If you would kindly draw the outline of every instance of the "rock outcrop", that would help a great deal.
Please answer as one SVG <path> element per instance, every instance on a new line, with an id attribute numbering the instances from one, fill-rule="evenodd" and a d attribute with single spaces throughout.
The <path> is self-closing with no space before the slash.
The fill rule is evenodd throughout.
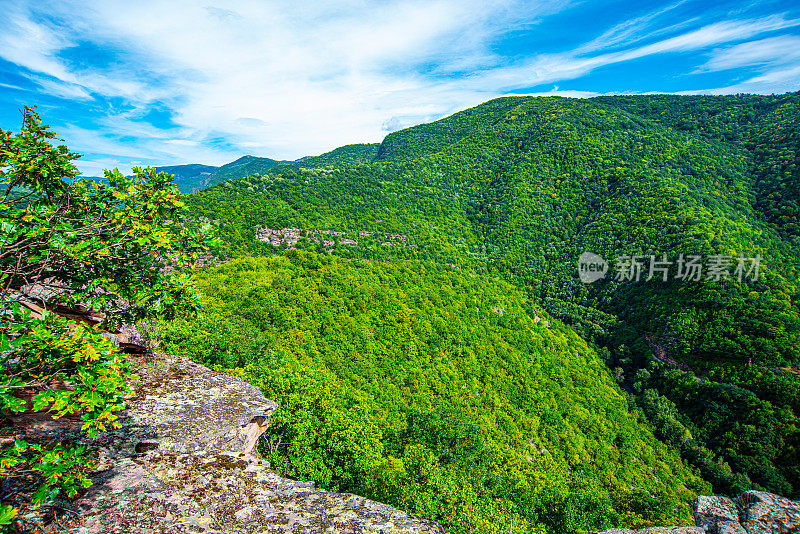
<path id="1" fill-rule="evenodd" d="M 757 491 L 749 491 L 742 494 L 740 498 L 741 513 L 740 515 L 741 525 L 748 534 L 759 534 L 800 532 L 800 502 L 792 501 L 773 494 Z"/>
<path id="2" fill-rule="evenodd" d="M 154 452 L 119 462 L 92 489 L 82 504 L 82 526 L 72 531 L 82 533 L 117 533 L 198 532 L 242 534 L 261 533 L 427 533 L 442 532 L 436 525 L 413 517 L 390 507 L 355 495 L 331 493 L 314 488 L 312 484 L 284 479 L 246 460 L 227 455 L 201 452 L 177 455 Z"/>
<path id="3" fill-rule="evenodd" d="M 729 534 L 746 534 L 739 522 L 739 509 L 732 499 L 722 496 L 698 496 L 694 504 L 694 516 L 696 525 L 709 532 Z"/>
<path id="4" fill-rule="evenodd" d="M 98 469 L 92 476 L 94 484 L 85 495 L 71 502 L 59 503 L 75 512 L 66 532 L 144 534 L 197 532 L 242 534 L 246 533 L 319 532 L 356 533 L 442 533 L 438 525 L 409 515 L 383 504 L 350 494 L 338 494 L 316 489 L 313 484 L 285 479 L 274 474 L 255 449 L 259 437 L 266 429 L 277 406 L 255 387 L 237 378 L 220 373 L 179 357 L 159 355 L 155 359 L 133 358 L 135 373 L 140 377 L 127 409 L 120 415 L 121 429 L 102 434 L 88 444 L 98 449 Z M 69 440 L 80 439 L 73 425 L 66 421 L 62 427 L 20 429 L 21 435 L 45 432 Z"/>
<path id="5" fill-rule="evenodd" d="M 62 531 L 80 534 L 122 533 L 140 534 L 171 533 L 339 533 L 428 534 L 444 532 L 438 525 L 360 496 L 333 493 L 315 488 L 312 483 L 289 480 L 274 474 L 255 449 L 259 438 L 268 427 L 277 405 L 251 384 L 179 357 L 159 355 L 153 358 L 132 357 L 133 370 L 139 378 L 132 384 L 134 392 L 119 420 L 123 428 L 102 434 L 86 444 L 98 450 L 98 470 L 92 474 L 94 485 L 75 501 L 58 503 L 60 507 L 71 510 L 72 518 Z M 764 492 L 749 491 L 734 499 L 718 496 L 699 496 L 694 503 L 695 526 L 639 529 L 608 529 L 599 534 L 800 534 L 800 503 Z M 80 422 L 66 417 L 54 423 L 25 421 L 16 431 L 20 437 L 35 438 L 37 434 L 67 441 L 81 441 Z"/>
<path id="6" fill-rule="evenodd" d="M 785 534 L 800 533 L 800 503 L 769 493 L 757 491 L 747 491 L 735 499 L 722 496 L 698 496 L 694 503 L 695 527 L 677 527 L 667 528 L 657 527 L 638 530 L 611 529 L 600 532 L 599 534 L 689 534 L 701 533 L 716 534 Z"/>
<path id="7" fill-rule="evenodd" d="M 135 370 L 140 382 L 134 384 L 134 397 L 128 401 L 128 409 L 119 417 L 123 427 L 121 431 L 107 434 L 106 438 L 118 438 L 114 451 L 125 454 L 147 450 L 157 450 L 162 453 L 216 452 L 251 455 L 258 438 L 268 427 L 272 413 L 277 409 L 277 404 L 265 398 L 258 388 L 239 379 L 220 373 L 216 373 L 203 366 L 182 358 L 161 355 L 147 364 L 145 359 L 140 359 Z"/>

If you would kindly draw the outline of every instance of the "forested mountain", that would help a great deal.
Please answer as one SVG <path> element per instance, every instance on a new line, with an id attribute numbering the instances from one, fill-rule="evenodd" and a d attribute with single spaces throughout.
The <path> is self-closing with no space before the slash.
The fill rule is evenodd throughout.
<path id="1" fill-rule="evenodd" d="M 184 165 L 164 166 L 155 168 L 160 172 L 165 172 L 174 176 L 174 183 L 182 193 L 190 193 L 198 191 L 211 185 L 210 181 L 211 177 L 219 167 L 200 164 L 186 164 Z"/>
<path id="2" fill-rule="evenodd" d="M 198 164 L 191 164 L 156 167 L 157 170 L 173 175 L 175 184 L 182 193 L 192 193 L 228 180 L 259 174 L 278 173 L 308 169 L 339 167 L 371 162 L 376 157 L 379 143 L 347 145 L 317 156 L 304 157 L 294 161 L 281 161 L 263 157 L 245 156 L 220 167 Z M 99 177 L 95 180 L 104 180 Z"/>
<path id="3" fill-rule="evenodd" d="M 289 171 L 297 171 L 301 169 L 316 169 L 334 167 L 341 167 L 366 163 L 371 163 L 377 154 L 380 144 L 374 143 L 372 144 L 360 144 L 346 145 L 335 149 L 329 152 L 316 156 L 302 158 L 292 163 L 287 163 L 275 166 L 268 172 L 272 174 L 283 173 Z"/>
<path id="4" fill-rule="evenodd" d="M 443 523 L 450 532 L 509 532 L 512 520 L 514 532 L 572 532 L 601 527 L 690 522 L 690 499 L 709 488 L 641 423 L 643 416 L 632 411 L 598 354 L 567 327 L 552 319 L 509 283 L 428 262 L 361 262 L 294 250 L 283 257 L 238 259 L 199 277 L 206 307 L 203 320 L 171 323 L 165 333 L 166 350 L 177 350 L 203 363 L 220 366 L 254 384 L 279 403 L 263 450 L 274 469 L 288 476 L 313 480 L 324 487 L 371 497 Z"/>
<path id="5" fill-rule="evenodd" d="M 796 126 L 800 112 L 800 100 L 796 94 L 767 97 L 746 95 L 718 98 L 693 96 L 679 97 L 667 95 L 610 97 L 601 97 L 597 100 L 664 124 L 676 129 L 745 148 L 750 155 L 748 171 L 753 179 L 752 190 L 756 197 L 754 205 L 768 221 L 775 223 L 784 233 L 800 237 L 800 129 Z"/>
<path id="6" fill-rule="evenodd" d="M 797 283 L 800 258 L 797 229 L 798 93 L 776 96 L 677 97 L 657 95 L 587 99 L 511 97 L 494 100 L 441 120 L 389 134 L 371 164 L 257 175 L 229 181 L 186 198 L 195 216 L 219 219 L 224 251 L 229 256 L 278 253 L 280 248 L 255 237 L 280 236 L 270 242 L 361 260 L 425 260 L 484 276 L 500 276 L 517 287 L 529 304 L 541 308 L 570 326 L 601 354 L 610 372 L 648 418 L 658 436 L 722 494 L 757 487 L 796 497 L 800 495 L 800 436 L 797 400 L 800 396 L 800 314 Z M 593 252 L 609 262 L 608 276 L 589 285 L 580 281 L 577 264 L 582 252 Z M 696 281 L 687 276 L 685 259 L 698 255 L 701 272 Z M 641 263 L 641 272 L 621 272 L 627 257 L 629 266 Z M 652 263 L 664 267 L 647 280 Z M 279 308 L 294 315 L 294 303 Z M 579 356 L 575 368 L 591 364 Z"/>
<path id="7" fill-rule="evenodd" d="M 269 158 L 246 155 L 234 161 L 221 166 L 216 171 L 211 177 L 208 185 L 214 185 L 228 180 L 261 173 L 266 173 L 272 168 L 279 164 L 292 163 L 288 161 L 280 161 Z"/>
<path id="8" fill-rule="evenodd" d="M 507 97 L 493 100 L 474 108 L 468 109 L 440 120 L 405 129 L 389 134 L 380 145 L 376 160 L 381 161 L 402 161 L 436 153 L 447 148 L 472 133 L 491 127 L 522 102 L 525 98 L 515 97 Z"/>

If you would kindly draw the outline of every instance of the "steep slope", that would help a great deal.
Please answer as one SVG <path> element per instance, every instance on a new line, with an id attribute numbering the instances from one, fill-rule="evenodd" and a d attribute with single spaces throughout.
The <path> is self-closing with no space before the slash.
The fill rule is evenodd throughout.
<path id="1" fill-rule="evenodd" d="M 432 122 L 412 127 L 389 134 L 380 145 L 376 160 L 381 161 L 398 161 L 416 158 L 435 153 L 452 145 L 472 133 L 490 126 L 499 120 L 503 119 L 505 115 L 527 97 L 509 97 L 496 99 L 476 107 L 468 109 L 445 118 Z"/>
<path id="2" fill-rule="evenodd" d="M 227 180 L 239 178 L 256 174 L 264 174 L 277 165 L 284 164 L 293 162 L 276 160 L 269 158 L 246 155 L 234 161 L 219 167 L 210 178 L 208 185 L 215 185 Z"/>
<path id="3" fill-rule="evenodd" d="M 256 175 L 281 173 L 295 170 L 345 166 L 372 162 L 377 152 L 378 144 L 355 144 L 343 146 L 318 156 L 305 157 L 295 161 L 275 160 L 270 158 L 247 155 L 218 168 L 213 168 L 209 175 L 205 177 L 206 170 L 202 171 L 204 181 L 197 187 L 191 179 L 201 173 L 191 174 L 199 167 L 207 167 L 194 164 L 158 168 L 175 175 L 176 183 L 182 192 L 192 192 L 230 180 Z M 192 186 L 192 190 L 186 190 L 184 183 Z"/>
<path id="4" fill-rule="evenodd" d="M 755 206 L 769 222 L 773 222 L 789 235 L 800 236 L 800 133 L 797 127 L 797 121 L 800 114 L 800 92 L 782 95 L 761 96 L 737 95 L 717 97 L 702 96 L 680 97 L 670 95 L 601 97 L 594 99 L 683 131 L 737 145 L 746 149 L 750 154 L 750 172 L 754 178 Z"/>
<path id="5" fill-rule="evenodd" d="M 360 262 L 301 252 L 275 257 L 234 261 L 203 274 L 199 280 L 206 304 L 204 319 L 168 324 L 165 347 L 247 379 L 279 404 L 263 451 L 275 470 L 287 476 L 314 480 L 326 489 L 356 493 L 441 522 L 452 532 L 509 532 L 533 532 L 544 526 L 548 532 L 571 532 L 607 526 L 690 522 L 688 503 L 694 493 L 708 489 L 638 421 L 598 355 L 570 330 L 531 305 L 521 292 L 504 282 L 420 262 Z"/>
<path id="6" fill-rule="evenodd" d="M 336 167 L 342 167 L 372 162 L 376 156 L 380 145 L 376 143 L 371 144 L 355 144 L 343 146 L 317 156 L 302 158 L 292 163 L 278 165 L 270 169 L 269 173 L 276 174 L 303 169 L 314 169 Z"/>
<path id="7" fill-rule="evenodd" d="M 191 533 L 206 530 L 228 534 L 251 534 L 255 532 L 288 533 L 356 530 L 363 533 L 442 534 L 439 526 L 355 495 L 329 493 L 304 482 L 277 477 L 252 448 L 263 429 L 269 426 L 272 413 L 282 409 L 256 388 L 238 378 L 214 372 L 193 362 L 172 355 L 154 354 L 132 360 L 135 394 L 127 403 L 120 427 L 91 440 L 62 428 L 57 435 L 63 440 L 77 440 L 101 452 L 91 475 L 95 485 L 68 503 L 75 513 L 59 522 L 60 532 L 123 532 L 127 534 L 150 534 L 154 532 Z M 31 514 L 26 514 L 26 526 L 52 523 L 52 514 L 43 506 L 39 521 L 31 521 Z M 25 439 L 42 439 L 33 428 L 25 429 Z"/>
<path id="8" fill-rule="evenodd" d="M 627 383 L 650 418 L 664 428 L 658 434 L 713 482 L 717 491 L 735 493 L 754 484 L 790 496 L 800 493 L 800 435 L 796 402 L 798 376 L 788 367 L 800 364 L 800 315 L 797 284 L 800 255 L 788 222 L 775 221 L 762 206 L 764 186 L 750 176 L 761 152 L 771 155 L 793 136 L 791 125 L 799 119 L 792 106 L 767 107 L 770 97 L 763 97 L 764 112 L 782 125 L 753 150 L 738 132 L 729 139 L 637 116 L 605 101 L 522 97 L 495 100 L 454 116 L 387 136 L 373 165 L 321 171 L 288 172 L 279 176 L 247 178 L 205 191 L 189 200 L 193 211 L 220 219 L 229 253 L 270 253 L 274 247 L 254 240 L 256 225 L 340 232 L 358 244 L 331 247 L 336 254 L 361 258 L 426 258 L 483 272 L 496 272 L 525 291 L 526 295 L 589 339 L 603 345 L 605 358 L 621 382 Z M 702 255 L 704 270 L 712 257 L 728 257 L 728 278 L 708 279 L 706 270 L 698 281 L 676 280 L 680 255 Z M 611 263 L 607 279 L 588 285 L 580 282 L 576 267 L 579 256 L 589 250 Z M 641 256 L 645 271 L 638 281 L 614 280 L 616 258 Z M 734 271 L 738 256 L 762 258 L 759 280 L 737 280 Z M 646 281 L 651 256 L 669 259 L 668 282 Z M 362 236 L 371 233 L 404 235 L 403 246 Z M 772 195 L 776 214 L 792 209 L 789 196 Z M 302 239 L 297 246 L 321 250 L 322 244 Z"/>
<path id="9" fill-rule="evenodd" d="M 164 172 L 174 175 L 174 180 L 175 184 L 182 193 L 192 193 L 200 190 L 210 185 L 210 178 L 219 167 L 200 164 L 184 164 L 186 165 L 163 166 L 155 168 L 160 172 Z"/>

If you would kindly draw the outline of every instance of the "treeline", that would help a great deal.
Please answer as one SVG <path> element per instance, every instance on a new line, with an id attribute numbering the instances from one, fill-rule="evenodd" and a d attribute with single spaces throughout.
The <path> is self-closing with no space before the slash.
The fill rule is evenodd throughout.
<path id="1" fill-rule="evenodd" d="M 665 422 L 670 401 L 681 417 L 674 417 L 693 437 L 682 443 L 677 432 L 660 435 L 723 493 L 747 486 L 800 497 L 800 445 L 796 405 L 785 401 L 794 395 L 800 356 L 800 316 L 797 281 L 800 258 L 793 203 L 797 193 L 797 107 L 800 97 L 797 93 L 780 96 L 683 97 L 649 96 L 581 100 L 561 98 L 503 98 L 441 120 L 387 135 L 373 163 L 332 169 L 302 170 L 228 181 L 187 199 L 194 213 L 222 221 L 220 228 L 228 256 L 274 254 L 275 247 L 254 240 L 256 226 L 338 231 L 354 239 L 363 231 L 405 234 L 414 246 L 389 246 L 364 238 L 356 245 L 326 247 L 305 241 L 301 247 L 356 259 L 384 260 L 421 259 L 458 267 L 467 272 L 502 276 L 520 289 L 526 297 L 572 327 L 585 339 L 617 354 L 623 346 L 627 352 L 613 364 L 625 387 L 633 388 L 639 369 L 648 370 L 655 353 L 662 354 L 665 369 L 644 380 L 636 401 L 652 421 Z M 613 281 L 618 257 L 669 258 L 668 281 L 646 280 L 647 269 L 638 281 Z M 706 270 L 712 256 L 729 258 L 728 276 L 709 280 L 705 270 L 698 282 L 677 279 L 679 256 L 699 255 Z M 590 285 L 580 282 L 576 267 L 579 256 L 589 250 L 608 260 L 611 270 L 605 279 Z M 739 280 L 733 273 L 738 256 L 761 259 L 760 276 Z"/>
<path id="2" fill-rule="evenodd" d="M 518 290 L 504 282 L 431 263 L 414 261 L 382 262 L 344 260 L 334 256 L 296 251 L 268 258 L 237 260 L 202 274 L 197 280 L 205 298 L 204 319 L 167 323 L 162 349 L 181 353 L 255 383 L 280 406 L 264 439 L 262 452 L 277 472 L 289 477 L 313 480 L 327 489 L 357 493 L 441 522 L 449 532 L 509 532 L 512 520 L 514 532 L 578 532 L 596 528 L 691 522 L 690 502 L 695 494 L 711 489 L 650 433 L 628 405 L 598 354 L 569 329 L 547 315 Z"/>

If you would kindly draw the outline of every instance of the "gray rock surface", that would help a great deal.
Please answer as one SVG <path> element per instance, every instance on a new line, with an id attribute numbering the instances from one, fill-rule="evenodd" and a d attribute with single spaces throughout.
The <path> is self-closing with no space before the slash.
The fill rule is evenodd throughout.
<path id="1" fill-rule="evenodd" d="M 742 526 L 737 520 L 721 520 L 709 526 L 707 531 L 712 534 L 746 534 L 746 530 Z"/>
<path id="2" fill-rule="evenodd" d="M 255 444 L 254 433 L 260 430 L 255 438 L 268 427 L 271 416 L 278 404 L 265 398 L 258 388 L 239 379 L 220 373 L 216 373 L 201 365 L 175 356 L 157 355 L 151 362 L 140 358 L 135 370 L 142 382 L 135 384 L 135 396 L 128 401 L 129 408 L 119 417 L 124 429 L 117 433 L 126 440 L 118 450 L 122 452 L 132 452 L 128 449 L 144 443 L 155 444 L 160 452 L 189 453 L 198 451 L 249 452 Z"/>
<path id="3" fill-rule="evenodd" d="M 734 522 L 738 524 L 739 520 L 739 509 L 732 499 L 722 496 L 698 496 L 694 503 L 694 517 L 696 526 L 710 529 L 711 526 L 723 522 Z"/>
<path id="4" fill-rule="evenodd" d="M 166 454 L 155 451 L 137 458 L 122 460 L 94 487 L 82 502 L 83 525 L 73 531 L 83 534 L 116 533 L 182 533 L 197 532 L 243 534 L 258 533 L 311 533 L 324 532 L 347 533 L 442 533 L 437 525 L 416 518 L 385 505 L 355 495 L 331 493 L 314 488 L 312 484 L 284 479 L 250 461 L 217 453 Z"/>
<path id="5" fill-rule="evenodd" d="M 741 523 L 748 534 L 766 534 L 800 532 L 800 502 L 793 501 L 773 494 L 757 491 L 748 491 L 743 493 L 740 499 L 742 504 Z"/>
<path id="6" fill-rule="evenodd" d="M 757 491 L 747 491 L 735 500 L 721 496 L 698 496 L 694 504 L 694 516 L 697 527 L 678 527 L 666 528 L 656 527 L 637 530 L 619 529 L 609 529 L 596 534 L 696 534 L 700 533 L 717 534 L 789 534 L 800 533 L 800 503 L 769 493 Z"/>
<path id="7" fill-rule="evenodd" d="M 437 524 L 419 519 L 382 504 L 349 494 L 338 494 L 316 489 L 313 484 L 284 479 L 271 472 L 254 448 L 277 406 L 255 387 L 237 378 L 218 373 L 179 357 L 159 355 L 154 360 L 134 359 L 134 370 L 140 378 L 127 409 L 120 417 L 122 429 L 100 435 L 91 445 L 99 448 L 99 464 L 89 492 L 71 504 L 80 517 L 66 531 L 81 534 L 120 533 L 135 534 L 176 533 L 299 533 L 326 532 L 349 533 L 441 533 Z"/>

